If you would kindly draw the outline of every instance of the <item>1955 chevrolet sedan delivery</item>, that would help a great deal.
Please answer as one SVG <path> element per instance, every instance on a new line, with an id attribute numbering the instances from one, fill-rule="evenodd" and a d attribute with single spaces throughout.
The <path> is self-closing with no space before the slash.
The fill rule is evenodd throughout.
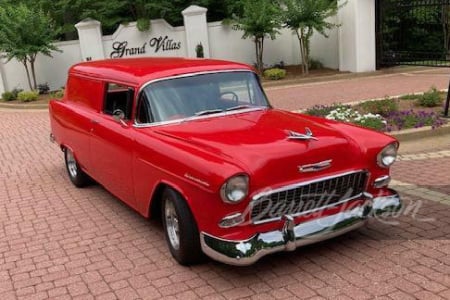
<path id="1" fill-rule="evenodd" d="M 203 59 L 159 58 L 141 58 L 96 61 L 77 64 L 70 69 L 64 98 L 50 102 L 51 137 L 63 150 L 68 174 L 74 185 L 81 188 L 93 179 L 145 217 L 161 217 L 168 246 L 174 258 L 181 264 L 192 264 L 202 259 L 203 254 L 227 264 L 248 265 L 273 252 L 293 250 L 300 246 L 337 236 L 360 227 L 373 217 L 399 210 L 402 204 L 397 193 L 389 187 L 389 169 L 396 159 L 398 142 L 390 136 L 351 125 L 276 109 L 271 107 L 252 68 L 240 63 Z"/>

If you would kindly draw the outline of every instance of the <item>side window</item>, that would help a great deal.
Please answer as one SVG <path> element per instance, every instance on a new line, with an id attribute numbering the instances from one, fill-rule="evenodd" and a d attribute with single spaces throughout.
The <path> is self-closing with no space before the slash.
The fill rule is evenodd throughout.
<path id="1" fill-rule="evenodd" d="M 131 119 L 133 99 L 134 97 L 134 89 L 126 86 L 113 83 L 108 83 L 106 86 L 106 91 L 104 107 L 103 111 L 105 114 L 112 115 L 116 110 L 120 110 L 124 112 L 126 119 L 130 120 Z"/>

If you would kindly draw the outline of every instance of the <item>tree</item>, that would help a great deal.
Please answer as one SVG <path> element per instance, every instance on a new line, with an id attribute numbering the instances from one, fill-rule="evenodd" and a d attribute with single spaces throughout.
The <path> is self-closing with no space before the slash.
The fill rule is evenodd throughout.
<path id="1" fill-rule="evenodd" d="M 302 70 L 304 74 L 309 74 L 309 49 L 310 39 L 314 31 L 328 38 L 327 31 L 339 25 L 329 21 L 329 18 L 336 15 L 338 11 L 345 3 L 341 5 L 337 5 L 337 0 L 279 0 L 282 7 L 282 16 L 285 27 L 290 29 L 295 32 L 299 40 L 302 65 Z"/>
<path id="2" fill-rule="evenodd" d="M 242 30 L 244 33 L 242 37 L 243 39 L 252 38 L 255 44 L 256 60 L 257 70 L 262 74 L 264 66 L 263 61 L 264 42 L 267 37 L 274 39 L 278 33 L 278 29 L 281 28 L 280 15 L 279 7 L 272 0 L 243 0 L 239 15 L 234 15 L 232 20 L 228 20 L 226 23 L 234 22 L 233 29 Z"/>
<path id="3" fill-rule="evenodd" d="M 51 57 L 51 51 L 59 51 L 52 43 L 58 32 L 54 29 L 53 23 L 49 16 L 45 14 L 42 10 L 33 10 L 22 4 L 14 6 L 10 5 L 0 7 L 0 51 L 4 52 L 8 61 L 14 58 L 23 64 L 25 68 L 30 89 L 37 89 L 35 66 L 36 57 L 40 53 Z M 30 76 L 30 69 L 31 71 L 32 82 Z"/>

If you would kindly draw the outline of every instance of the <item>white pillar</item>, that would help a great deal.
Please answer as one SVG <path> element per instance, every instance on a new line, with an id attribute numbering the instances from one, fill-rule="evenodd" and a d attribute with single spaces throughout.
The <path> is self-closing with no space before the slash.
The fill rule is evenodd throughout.
<path id="1" fill-rule="evenodd" d="M 196 5 L 192 5 L 181 12 L 183 16 L 186 35 L 187 47 L 187 57 L 196 57 L 196 48 L 198 44 L 202 43 L 205 58 L 210 58 L 210 52 L 207 21 L 206 17 L 207 9 Z"/>
<path id="2" fill-rule="evenodd" d="M 105 58 L 102 40 L 101 22 L 91 19 L 86 19 L 74 25 L 77 29 L 80 43 L 81 53 L 84 61 L 104 59 Z"/>
<path id="3" fill-rule="evenodd" d="M 347 2 L 338 12 L 338 19 L 341 26 L 339 29 L 339 71 L 362 72 L 376 71 L 376 44 L 375 5 L 376 0 L 338 0 L 339 4 Z"/>
<path id="4" fill-rule="evenodd" d="M 7 87 L 6 86 L 4 79 L 3 64 L 3 62 L 0 58 L 0 96 L 1 98 L 1 94 L 5 92 Z"/>

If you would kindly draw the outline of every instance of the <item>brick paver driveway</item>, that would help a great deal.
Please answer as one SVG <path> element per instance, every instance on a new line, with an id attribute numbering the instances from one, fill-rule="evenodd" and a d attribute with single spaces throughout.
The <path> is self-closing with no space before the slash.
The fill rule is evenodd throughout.
<path id="1" fill-rule="evenodd" d="M 331 81 L 321 81 L 313 83 L 302 84 L 265 88 L 266 92 L 272 103 L 275 107 L 290 110 L 304 109 L 317 104 L 345 103 L 354 101 L 378 98 L 383 98 L 387 95 L 394 96 L 427 91 L 433 86 L 439 89 L 447 89 L 449 85 L 450 73 L 448 68 L 426 68 L 426 69 L 414 71 L 407 70 L 403 73 L 397 73 Z"/>
<path id="2" fill-rule="evenodd" d="M 98 185 L 82 189 L 73 188 L 66 175 L 62 154 L 48 139 L 49 128 L 47 112 L 22 112 L 0 111 L 0 299 L 28 298 L 33 299 L 117 299 L 146 299 L 166 297 L 185 299 L 210 298 L 229 298 L 282 299 L 286 298 L 327 299 L 414 299 L 450 299 L 450 203 L 448 186 L 450 182 L 450 143 L 425 155 L 404 155 L 394 169 L 395 178 L 406 202 L 415 204 L 398 219 L 398 224 L 388 224 L 378 221 L 371 222 L 368 227 L 324 243 L 265 258 L 251 267 L 240 268 L 209 261 L 202 265 L 191 267 L 181 267 L 174 262 L 166 248 L 161 227 L 157 222 L 146 220 L 124 205 Z"/>

